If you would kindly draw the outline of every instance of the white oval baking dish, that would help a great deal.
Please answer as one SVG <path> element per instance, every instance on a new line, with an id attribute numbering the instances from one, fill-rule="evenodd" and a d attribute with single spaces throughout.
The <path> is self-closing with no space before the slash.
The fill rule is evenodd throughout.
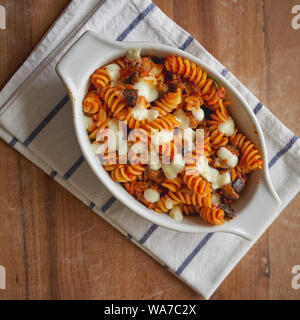
<path id="1" fill-rule="evenodd" d="M 67 89 L 73 104 L 73 116 L 76 134 L 83 154 L 95 174 L 112 194 L 136 214 L 157 225 L 176 231 L 194 233 L 226 232 L 235 234 L 251 240 L 271 221 L 280 205 L 280 200 L 272 185 L 268 170 L 268 163 L 264 138 L 256 117 L 247 103 L 235 88 L 220 74 L 204 62 L 186 52 L 172 47 L 145 42 L 120 42 L 103 39 L 93 32 L 87 31 L 67 52 L 58 63 L 56 67 L 57 72 Z M 264 169 L 253 173 L 250 178 L 239 200 L 234 203 L 233 207 L 237 213 L 237 217 L 221 226 L 211 226 L 204 222 L 198 217 L 187 217 L 180 223 L 172 219 L 166 214 L 159 214 L 149 210 L 130 195 L 119 184 L 114 182 L 103 168 L 92 150 L 88 136 L 83 122 L 82 101 L 87 91 L 90 75 L 98 68 L 126 54 L 128 48 L 142 48 L 142 54 L 150 54 L 165 58 L 169 54 L 179 55 L 187 58 L 199 65 L 221 85 L 226 88 L 227 97 L 232 103 L 229 110 L 240 130 L 250 138 L 261 149 L 264 160 Z"/>

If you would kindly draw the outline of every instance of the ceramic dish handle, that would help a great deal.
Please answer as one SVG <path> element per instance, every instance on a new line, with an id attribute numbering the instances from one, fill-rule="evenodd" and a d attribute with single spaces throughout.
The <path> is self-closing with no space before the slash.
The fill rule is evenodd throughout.
<path id="1" fill-rule="evenodd" d="M 265 165 L 263 174 L 257 183 L 253 181 L 251 187 L 255 189 L 254 195 L 248 199 L 246 198 L 251 195 L 248 193 L 244 194 L 244 200 L 247 204 L 247 211 L 252 214 L 244 214 L 239 209 L 239 213 L 233 221 L 224 225 L 224 231 L 230 232 L 238 235 L 250 240 L 254 240 L 259 237 L 264 230 L 273 222 L 279 212 L 279 209 L 281 205 L 281 201 L 274 188 L 271 181 L 266 163 Z M 252 222 L 256 221 L 256 223 Z"/>
<path id="2" fill-rule="evenodd" d="M 94 32 L 86 32 L 81 37 L 67 52 L 56 66 L 56 71 L 66 86 L 68 90 L 70 97 L 75 99 L 77 94 L 81 90 L 83 86 L 82 84 L 86 77 L 95 71 L 95 66 L 99 67 L 124 54 L 126 50 L 119 46 L 117 42 L 99 38 Z M 88 48 L 88 51 L 83 51 L 83 48 Z"/>

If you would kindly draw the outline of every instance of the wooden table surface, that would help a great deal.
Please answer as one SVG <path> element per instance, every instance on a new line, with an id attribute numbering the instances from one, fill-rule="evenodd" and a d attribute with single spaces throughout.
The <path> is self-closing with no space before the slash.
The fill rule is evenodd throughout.
<path id="1" fill-rule="evenodd" d="M 0 290 L 0 299 L 202 299 L 198 295 L 125 238 L 49 177 L 6 144 L 0 140 L 0 264 L 7 268 L 7 290 Z M 155 0 L 156 5 L 189 32 L 261 99 L 279 119 L 300 137 L 300 98 L 300 30 L 292 30 L 292 7 L 300 1 L 284 0 L 188 0 L 184 1 L 178 0 Z M 215 293 L 211 299 L 300 299 L 300 290 L 293 290 L 291 284 L 292 277 L 291 270 L 294 265 L 300 265 L 300 216 L 299 211 L 300 195 L 298 195 L 231 273 Z M 0 90 L 29 54 L 56 18 L 68 4 L 70 0 L 0 0 L 0 4 L 7 8 L 7 30 L 0 30 Z"/>

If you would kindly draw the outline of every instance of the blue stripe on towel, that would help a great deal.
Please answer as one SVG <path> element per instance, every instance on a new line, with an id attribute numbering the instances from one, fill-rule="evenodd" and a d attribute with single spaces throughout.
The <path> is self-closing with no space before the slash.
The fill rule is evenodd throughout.
<path id="1" fill-rule="evenodd" d="M 14 136 L 10 143 L 10 146 L 14 147 L 17 143 L 18 141 L 19 140 L 15 137 Z"/>
<path id="2" fill-rule="evenodd" d="M 263 105 L 261 102 L 259 102 L 256 107 L 255 107 L 253 111 L 256 116 L 261 109 L 262 109 Z"/>
<path id="3" fill-rule="evenodd" d="M 89 204 L 89 207 L 92 211 L 95 207 L 95 204 L 96 203 L 92 202 Z"/>
<path id="4" fill-rule="evenodd" d="M 130 24 L 121 34 L 117 39 L 117 41 L 123 41 L 128 35 L 143 19 L 154 9 L 155 5 L 154 3 L 151 3 L 138 17 L 133 20 Z"/>
<path id="5" fill-rule="evenodd" d="M 278 160 L 294 145 L 298 138 L 295 136 L 293 136 L 293 137 L 284 148 L 279 151 L 271 160 L 268 165 L 270 170 Z"/>
<path id="6" fill-rule="evenodd" d="M 66 104 L 69 100 L 69 96 L 65 96 L 55 107 L 42 121 L 33 131 L 24 142 L 24 145 L 27 146 L 31 143 L 34 139 L 47 125 L 55 116 Z"/>
<path id="7" fill-rule="evenodd" d="M 213 233 L 208 233 L 200 242 L 196 247 L 184 261 L 181 265 L 177 270 L 176 273 L 177 275 L 181 275 L 182 273 L 194 258 L 206 244 L 213 235 Z"/>
<path id="8" fill-rule="evenodd" d="M 115 202 L 117 200 L 113 197 L 111 197 L 104 205 L 101 209 L 102 212 L 105 213 L 106 213 Z"/>
<path id="9" fill-rule="evenodd" d="M 221 74 L 222 76 L 226 77 L 226 76 L 228 73 L 229 72 L 228 69 L 224 68 Z"/>
<path id="10" fill-rule="evenodd" d="M 57 175 L 57 172 L 54 170 L 53 170 L 50 175 L 50 176 L 53 180 Z"/>
<path id="11" fill-rule="evenodd" d="M 191 43 L 194 39 L 192 36 L 189 36 L 186 40 L 179 48 L 179 49 L 184 50 L 186 50 Z"/>
<path id="12" fill-rule="evenodd" d="M 81 165 L 84 161 L 84 157 L 83 156 L 79 156 L 81 157 L 77 160 L 76 161 L 72 166 L 66 173 L 64 176 L 64 179 L 68 180 Z"/>
<path id="13" fill-rule="evenodd" d="M 152 225 L 140 240 L 139 243 L 143 245 L 153 233 L 158 227 L 157 225 L 153 224 Z"/>

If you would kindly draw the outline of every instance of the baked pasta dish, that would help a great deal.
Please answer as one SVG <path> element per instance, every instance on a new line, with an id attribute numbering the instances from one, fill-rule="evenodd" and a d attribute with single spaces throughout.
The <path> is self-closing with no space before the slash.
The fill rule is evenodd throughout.
<path id="1" fill-rule="evenodd" d="M 236 127 L 234 119 L 229 115 L 230 103 L 226 98 L 225 88 L 221 86 L 199 66 L 185 58 L 172 55 L 162 58 L 155 56 L 141 56 L 141 49 L 130 49 L 126 55 L 98 69 L 91 75 L 88 90 L 82 104 L 84 120 L 93 150 L 112 179 L 122 185 L 130 195 L 142 203 L 149 209 L 159 213 L 166 213 L 180 222 L 185 215 L 197 215 L 209 224 L 220 225 L 226 221 L 234 218 L 235 214 L 231 206 L 232 202 L 238 200 L 252 171 L 262 169 L 263 164 L 262 155 L 256 146 Z"/>

